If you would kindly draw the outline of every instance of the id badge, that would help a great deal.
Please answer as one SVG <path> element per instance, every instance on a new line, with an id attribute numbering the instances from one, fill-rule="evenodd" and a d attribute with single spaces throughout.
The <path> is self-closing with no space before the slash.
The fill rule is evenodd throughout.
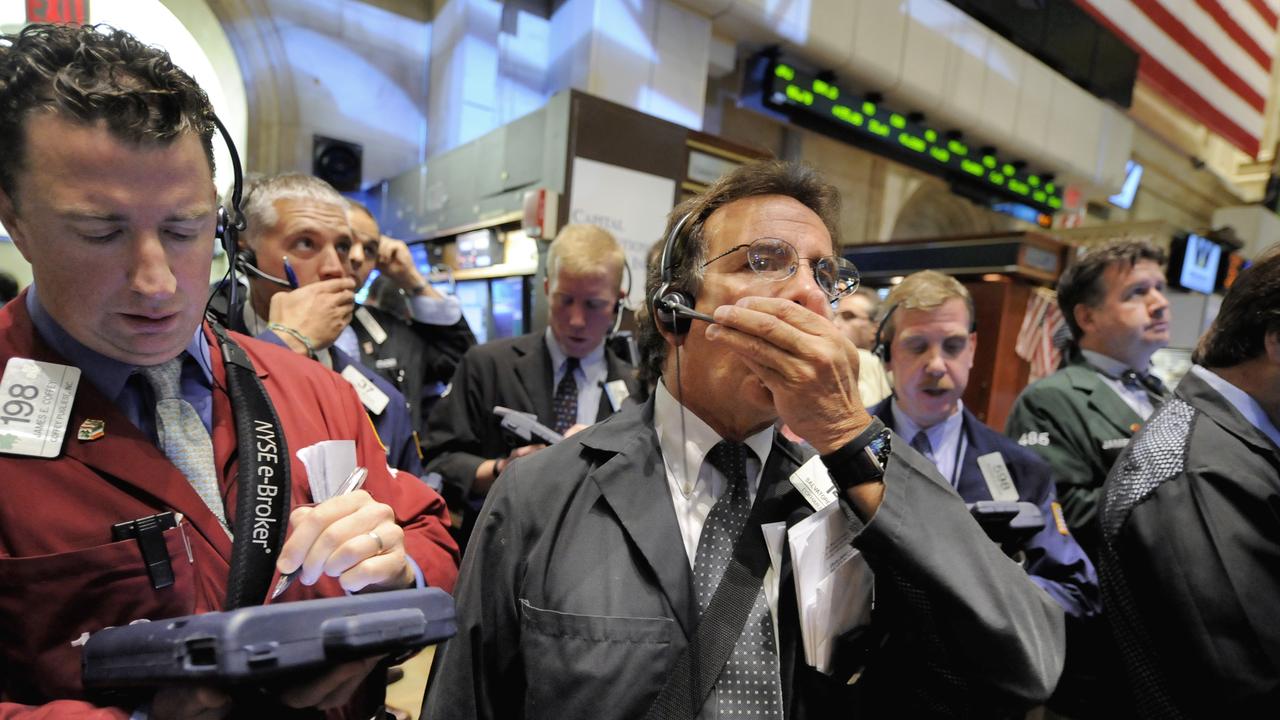
<path id="1" fill-rule="evenodd" d="M 6 365 L 0 384 L 0 453 L 49 458 L 55 457 L 60 453 L 81 373 L 77 367 L 13 357 Z"/>

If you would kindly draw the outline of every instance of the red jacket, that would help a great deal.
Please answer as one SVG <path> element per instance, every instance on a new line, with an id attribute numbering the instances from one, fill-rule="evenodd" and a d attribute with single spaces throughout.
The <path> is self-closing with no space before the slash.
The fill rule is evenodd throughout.
<path id="1" fill-rule="evenodd" d="M 167 457 L 83 377 L 76 394 L 61 455 L 48 459 L 0 454 L 0 718 L 73 717 L 125 718 L 133 708 L 100 708 L 82 700 L 80 650 L 83 634 L 145 618 L 152 620 L 220 609 L 226 590 L 232 544 L 210 510 Z M 394 509 L 398 523 L 405 529 L 405 548 L 421 568 L 428 584 L 452 591 L 457 574 L 457 548 L 447 532 L 447 511 L 440 496 L 415 478 L 391 475 L 381 446 L 353 389 L 339 376 L 284 349 L 232 333 L 253 362 L 281 420 L 292 460 L 292 505 L 312 503 L 306 472 L 295 452 L 322 440 L 354 439 L 359 463 L 370 470 L 363 489 Z M 136 541 L 111 542 L 111 525 L 168 510 L 184 515 L 180 526 L 165 533 L 176 582 L 166 589 L 152 589 Z M 222 493 L 229 512 L 236 508 L 235 425 L 225 387 L 225 371 L 218 345 L 207 329 L 214 383 L 212 433 L 216 467 L 223 468 Z M 24 294 L 0 309 L 0 372 L 12 356 L 65 364 L 38 336 L 25 307 Z M 292 600 L 343 594 L 335 579 L 325 578 L 311 588 L 295 582 L 281 599 Z M 106 436 L 94 441 L 77 441 L 76 430 L 86 418 L 105 420 Z"/>

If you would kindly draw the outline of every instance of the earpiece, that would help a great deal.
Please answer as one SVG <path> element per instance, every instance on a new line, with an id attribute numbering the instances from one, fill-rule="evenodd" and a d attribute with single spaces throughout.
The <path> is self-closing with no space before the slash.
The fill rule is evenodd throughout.
<path id="1" fill-rule="evenodd" d="M 893 304 L 881 319 L 877 327 L 873 346 L 871 353 L 877 357 L 887 366 L 890 359 L 890 351 L 889 344 L 883 336 L 884 329 L 887 322 L 890 317 L 898 308 L 898 304 Z"/>
<path id="2" fill-rule="evenodd" d="M 900 304 L 894 303 L 881 319 L 877 327 L 873 346 L 871 353 L 880 359 L 885 365 L 889 364 L 891 357 L 890 346 L 893 338 L 886 338 L 883 336 L 884 330 L 888 320 L 898 308 Z M 976 317 L 971 317 L 971 321 L 969 329 L 970 333 L 976 332 L 977 326 L 976 321 Z"/>
<path id="3" fill-rule="evenodd" d="M 691 211 L 683 215 L 666 238 L 661 257 L 661 283 L 650 299 L 654 320 L 678 336 L 687 334 L 692 324 L 691 319 L 697 317 L 707 320 L 707 316 L 695 312 L 691 309 L 695 301 L 691 293 L 674 285 L 675 264 L 677 256 L 676 243 L 681 241 L 684 228 L 695 214 Z"/>

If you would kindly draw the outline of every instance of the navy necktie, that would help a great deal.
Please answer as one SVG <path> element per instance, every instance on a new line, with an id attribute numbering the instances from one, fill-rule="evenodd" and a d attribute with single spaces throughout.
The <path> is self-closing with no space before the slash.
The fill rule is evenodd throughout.
<path id="1" fill-rule="evenodd" d="M 574 372 L 579 368 L 579 360 L 575 357 L 570 357 L 566 360 L 564 374 L 557 386 L 553 399 L 553 408 L 555 416 L 555 425 L 553 429 L 557 432 L 562 433 L 577 422 L 578 408 L 578 388 Z"/>

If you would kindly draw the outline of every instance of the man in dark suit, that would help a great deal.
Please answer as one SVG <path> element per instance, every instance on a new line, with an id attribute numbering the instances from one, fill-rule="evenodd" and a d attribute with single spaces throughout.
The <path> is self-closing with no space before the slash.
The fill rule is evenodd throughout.
<path id="1" fill-rule="evenodd" d="M 515 464 L 489 494 L 460 575 L 458 633 L 438 656 L 427 703 L 431 718 L 640 718 L 652 707 L 654 717 L 784 718 L 958 715 L 999 718 L 1047 697 L 1061 668 L 1062 610 L 988 540 L 935 469 L 866 413 L 856 391 L 857 349 L 828 319 L 828 303 L 857 287 L 847 262 L 834 255 L 838 194 L 809 168 L 785 162 L 760 162 L 740 167 L 676 209 L 668 220 L 669 258 L 646 284 L 656 311 L 641 324 L 648 367 L 661 373 L 653 398 Z M 843 571 L 864 560 L 874 574 L 876 605 L 865 623 L 871 587 Z M 820 619 L 808 599 L 823 596 L 824 586 L 844 620 Z M 792 570 L 841 571 L 804 587 L 801 607 Z M 779 418 L 823 456 L 818 460 L 774 431 Z M 814 542 L 793 569 L 787 526 Z"/>
<path id="2" fill-rule="evenodd" d="M 370 302 L 356 305 L 352 321 L 336 340 L 334 344 L 393 384 L 400 390 L 409 406 L 414 428 L 420 437 L 424 436 L 426 416 L 466 350 L 475 345 L 475 338 L 463 316 L 458 298 L 443 295 L 434 289 L 420 273 L 405 242 L 382 235 L 376 220 L 366 206 L 348 198 L 348 219 L 353 236 L 350 260 L 357 288 L 363 287 L 375 269 L 398 288 L 401 308 L 381 308 Z"/>
<path id="3" fill-rule="evenodd" d="M 1194 354 L 1195 364 L 1160 411 L 1142 429 L 1116 463 L 1106 485 L 1101 514 L 1103 541 L 1100 564 L 1103 594 L 1137 704 L 1138 715 L 1144 718 L 1273 717 L 1280 699 L 1280 518 L 1280 269 L 1280 248 L 1273 248 L 1232 284 L 1217 316 Z"/>
<path id="4" fill-rule="evenodd" d="M 210 306 L 214 314 L 230 328 L 285 347 L 317 361 L 342 375 L 356 390 L 387 451 L 388 464 L 416 476 L 422 474 L 421 455 L 408 404 L 396 387 L 336 344 L 353 319 L 355 276 L 353 261 L 363 257 L 348 225 L 346 200 L 325 181 L 311 176 L 290 173 L 257 179 L 246 188 L 244 203 L 245 230 L 240 237 L 242 266 L 249 281 L 249 292 L 237 298 L 236 307 L 229 307 L 224 282 Z"/>
<path id="5" fill-rule="evenodd" d="M 934 464 L 967 504 L 986 501 L 1029 502 L 1038 508 L 1043 521 L 1037 533 L 1029 536 L 1009 532 L 1007 518 L 1002 527 L 983 525 L 992 536 L 1071 617 L 1090 617 L 1101 608 L 1095 569 L 1066 527 L 1056 496 L 1050 468 L 1040 457 L 983 424 L 962 405 L 977 342 L 970 292 L 954 278 L 934 271 L 924 271 L 907 276 L 889 295 L 885 303 L 892 311 L 880 325 L 881 353 L 896 382 L 893 396 L 870 410 Z"/>
<path id="6" fill-rule="evenodd" d="M 590 225 L 567 225 L 548 248 L 545 290 L 549 301 L 549 322 L 545 332 L 494 341 L 471 349 L 464 355 L 452 379 L 450 391 L 435 405 L 429 418 L 425 451 L 428 471 L 442 474 L 450 507 L 463 514 L 462 540 L 469 535 L 472 512 L 511 460 L 534 453 L 545 445 L 523 443 L 503 431 L 493 409 L 497 405 L 536 415 L 539 422 L 559 432 L 572 432 L 614 414 L 627 402 L 644 399 L 633 369 L 607 348 L 605 340 L 621 307 L 624 254 L 616 240 L 604 230 Z"/>

